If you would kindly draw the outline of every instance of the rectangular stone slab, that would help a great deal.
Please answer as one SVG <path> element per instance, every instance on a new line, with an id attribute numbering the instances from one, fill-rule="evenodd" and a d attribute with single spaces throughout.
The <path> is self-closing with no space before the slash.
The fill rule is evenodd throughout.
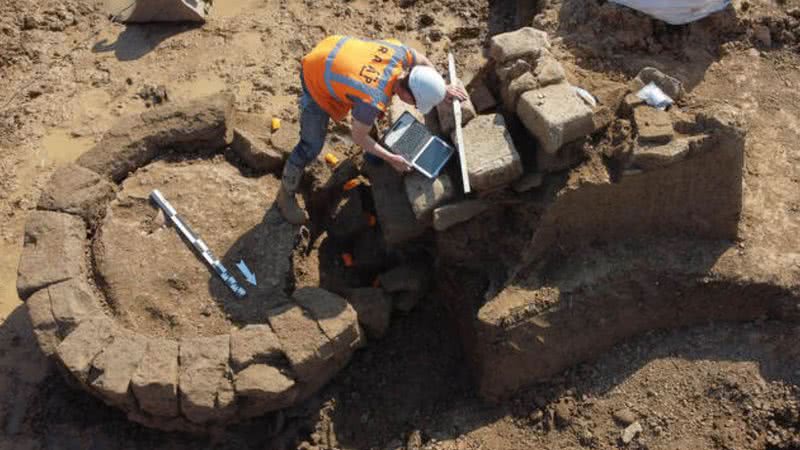
<path id="1" fill-rule="evenodd" d="M 470 184 L 476 191 L 485 191 L 503 187 L 522 175 L 523 169 L 520 157 L 508 132 L 503 118 L 500 114 L 481 115 L 470 122 L 463 130 L 467 167 Z"/>
<path id="2" fill-rule="evenodd" d="M 59 326 L 60 336 L 67 336 L 83 319 L 102 313 L 102 308 L 99 299 L 84 280 L 77 278 L 52 285 L 47 288 L 51 302 L 53 315 Z"/>
<path id="3" fill-rule="evenodd" d="M 527 129 L 539 141 L 541 149 L 551 154 L 556 152 L 562 145 L 588 135 L 594 131 L 594 123 L 592 119 L 592 109 L 577 95 L 572 86 L 567 83 L 559 83 L 523 93 L 517 104 L 517 114 Z"/>
<path id="4" fill-rule="evenodd" d="M 294 381 L 273 367 L 261 364 L 255 364 L 236 374 L 234 381 L 237 396 L 240 401 L 240 416 L 245 417 L 259 416 L 269 412 L 274 411 L 288 407 L 295 403 L 299 391 Z"/>
<path id="5" fill-rule="evenodd" d="M 91 382 L 91 386 L 101 393 L 102 397 L 110 404 L 125 407 L 131 407 L 135 406 L 133 398 L 129 391 L 131 380 L 137 369 L 145 353 L 147 342 L 146 338 L 131 333 L 124 335 L 116 336 L 111 344 L 106 347 L 94 360 L 92 364 L 92 373 L 98 374 Z"/>
<path id="6" fill-rule="evenodd" d="M 25 228 L 23 249 L 18 268 L 17 289 L 20 297 L 25 300 L 35 291 L 52 284 L 77 277 L 87 272 L 86 248 L 87 244 L 85 223 L 81 218 L 64 213 L 45 211 L 32 211 L 29 215 Z"/>
<path id="7" fill-rule="evenodd" d="M 308 316 L 299 305 L 291 303 L 277 307 L 268 313 L 269 323 L 281 342 L 281 346 L 290 362 L 293 370 L 299 380 L 305 382 L 316 379 L 319 373 L 326 365 L 328 360 L 332 357 L 330 341 L 314 319 Z"/>
<path id="8" fill-rule="evenodd" d="M 538 56 L 543 49 L 549 49 L 550 45 L 548 37 L 546 32 L 530 27 L 525 27 L 515 31 L 498 34 L 491 38 L 490 43 L 489 56 L 498 63 L 502 63 L 512 59 L 528 55 Z"/>
<path id="9" fill-rule="evenodd" d="M 392 307 L 392 298 L 384 293 L 382 289 L 369 287 L 371 288 L 364 288 L 354 289 L 349 297 L 349 301 L 357 313 L 358 321 L 364 328 L 370 337 L 374 337 L 379 338 L 384 336 L 388 329 L 390 322 Z"/>
<path id="10" fill-rule="evenodd" d="M 306 287 L 296 290 L 293 295 L 294 300 L 309 312 L 317 321 L 320 327 L 329 339 L 333 347 L 332 353 L 346 353 L 361 344 L 361 335 L 355 310 L 340 296 L 319 288 Z"/>
<path id="11" fill-rule="evenodd" d="M 372 185 L 372 191 L 377 215 L 385 241 L 389 245 L 399 244 L 422 235 L 426 229 L 426 225 L 418 222 L 405 193 L 403 178 L 386 163 L 377 164 L 367 163 L 365 169 Z"/>
<path id="12" fill-rule="evenodd" d="M 218 399 L 218 393 L 225 393 L 233 391 L 229 375 L 228 363 L 230 355 L 230 335 L 206 337 L 185 339 L 180 342 L 180 367 L 179 378 L 181 409 L 186 418 L 195 423 L 206 423 L 226 418 L 229 413 L 226 409 L 217 407 Z"/>
<path id="13" fill-rule="evenodd" d="M 446 173 L 441 173 L 438 177 L 431 179 L 426 176 L 416 172 L 404 177 L 405 191 L 417 220 L 424 223 L 431 223 L 432 219 L 433 210 L 453 197 L 456 191 L 455 187 Z"/>
<path id="14" fill-rule="evenodd" d="M 56 170 L 41 194 L 38 205 L 39 209 L 62 212 L 78 215 L 90 223 L 104 215 L 107 204 L 115 195 L 115 186 L 96 173 L 90 170 L 75 164 L 70 164 Z"/>
<path id="15" fill-rule="evenodd" d="M 168 339 L 152 339 L 148 341 L 145 353 L 131 381 L 132 389 L 141 409 L 150 414 L 162 417 L 174 417 L 179 414 L 178 399 L 177 395 L 178 387 L 179 367 L 178 363 L 179 353 L 179 347 L 178 342 Z"/>
<path id="16" fill-rule="evenodd" d="M 280 359 L 283 355 L 279 339 L 269 326 L 265 324 L 259 324 L 255 325 L 248 325 L 242 329 L 231 331 L 231 364 L 235 370 L 241 370 L 252 364 L 257 363 Z"/>
<path id="17" fill-rule="evenodd" d="M 112 342 L 114 335 L 120 331 L 116 324 L 108 317 L 103 314 L 81 322 L 75 330 L 61 342 L 57 349 L 57 357 L 67 370 L 80 380 L 86 383 L 91 368 L 91 364 L 95 357 L 108 345 Z"/>

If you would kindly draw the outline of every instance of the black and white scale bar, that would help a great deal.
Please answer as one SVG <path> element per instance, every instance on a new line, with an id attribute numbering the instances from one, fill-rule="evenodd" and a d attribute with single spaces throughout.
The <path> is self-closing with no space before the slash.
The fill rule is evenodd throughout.
<path id="1" fill-rule="evenodd" d="M 233 293 L 239 298 L 243 297 L 247 294 L 245 290 L 213 254 L 208 247 L 184 221 L 177 213 L 175 209 L 165 198 L 159 190 L 155 190 L 150 193 L 150 198 L 158 205 L 184 238 L 199 252 L 203 260 L 210 266 L 211 266 Z"/>

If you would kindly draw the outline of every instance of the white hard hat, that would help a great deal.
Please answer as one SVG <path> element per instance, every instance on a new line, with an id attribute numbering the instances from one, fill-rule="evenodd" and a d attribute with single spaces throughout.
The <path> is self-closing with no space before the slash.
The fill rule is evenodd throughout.
<path id="1" fill-rule="evenodd" d="M 444 100 L 446 93 L 446 87 L 445 82 L 441 75 L 432 67 L 417 65 L 411 71 L 409 77 L 409 87 L 413 95 L 416 102 L 416 107 L 422 114 L 427 114 L 437 105 Z"/>

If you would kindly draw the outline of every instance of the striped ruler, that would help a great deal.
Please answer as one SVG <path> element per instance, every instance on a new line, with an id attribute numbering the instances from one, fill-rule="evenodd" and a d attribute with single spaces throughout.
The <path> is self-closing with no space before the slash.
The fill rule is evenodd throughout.
<path id="1" fill-rule="evenodd" d="M 163 211 L 179 232 L 182 237 L 188 241 L 201 256 L 205 263 L 215 270 L 215 271 L 223 281 L 238 298 L 243 298 L 246 294 L 245 288 L 241 287 L 235 278 L 222 264 L 213 254 L 208 247 L 184 221 L 177 213 L 175 209 L 165 198 L 159 190 L 153 190 L 150 195 L 151 200 L 155 202 Z"/>
<path id="2" fill-rule="evenodd" d="M 456 140 L 456 144 L 459 154 L 460 166 L 463 183 L 463 189 L 465 194 L 470 193 L 471 189 L 467 167 L 466 155 L 464 145 L 462 127 L 462 117 L 461 102 L 458 100 L 453 100 L 452 104 L 454 111 L 454 116 Z M 449 78 L 451 86 L 457 85 L 457 80 L 455 61 L 454 57 L 452 53 L 448 53 Z"/>

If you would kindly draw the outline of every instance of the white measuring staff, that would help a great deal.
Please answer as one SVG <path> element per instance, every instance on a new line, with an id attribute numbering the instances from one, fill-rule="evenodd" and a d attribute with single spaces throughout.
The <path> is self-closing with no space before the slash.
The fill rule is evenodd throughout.
<path id="1" fill-rule="evenodd" d="M 461 127 L 462 120 L 461 101 L 454 99 L 452 103 L 453 103 L 456 138 L 456 145 L 458 150 L 464 193 L 466 194 L 471 192 L 471 188 L 469 182 L 463 137 L 462 126 Z M 455 66 L 455 62 L 453 54 L 448 52 L 449 74 L 450 83 L 455 86 L 457 81 Z"/>
<path id="2" fill-rule="evenodd" d="M 159 190 L 152 190 L 150 197 L 163 211 L 167 217 L 175 226 L 181 235 L 200 253 L 202 258 L 208 265 L 212 267 L 219 276 L 228 287 L 239 299 L 246 295 L 245 289 L 241 287 L 237 281 L 214 255 L 208 247 L 183 220 L 177 213 L 175 209 L 166 199 Z"/>

